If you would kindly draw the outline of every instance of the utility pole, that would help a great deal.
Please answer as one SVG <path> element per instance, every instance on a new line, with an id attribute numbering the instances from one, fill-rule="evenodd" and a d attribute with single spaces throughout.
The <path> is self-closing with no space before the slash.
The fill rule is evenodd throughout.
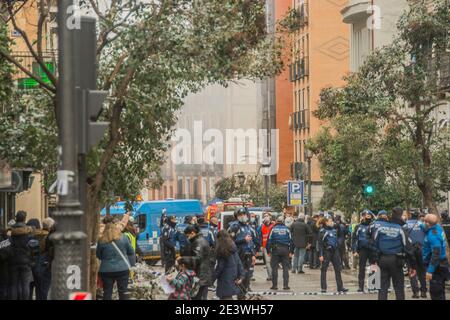
<path id="1" fill-rule="evenodd" d="M 83 258 L 84 254 L 83 243 L 86 239 L 86 235 L 82 228 L 83 211 L 80 211 L 78 165 L 78 147 L 76 130 L 75 89 L 74 73 L 75 69 L 74 60 L 75 49 L 74 42 L 74 36 L 69 21 L 74 18 L 68 14 L 74 12 L 73 0 L 59 0 L 57 17 L 58 25 L 59 75 L 57 95 L 57 101 L 59 136 L 59 153 L 60 161 L 57 176 L 58 205 L 56 211 L 53 215 L 56 221 L 56 230 L 51 237 L 55 247 L 55 256 L 52 266 L 52 278 L 51 295 L 53 300 L 68 300 L 71 293 L 79 291 L 86 291 L 84 278 L 86 275 L 82 273 Z"/>

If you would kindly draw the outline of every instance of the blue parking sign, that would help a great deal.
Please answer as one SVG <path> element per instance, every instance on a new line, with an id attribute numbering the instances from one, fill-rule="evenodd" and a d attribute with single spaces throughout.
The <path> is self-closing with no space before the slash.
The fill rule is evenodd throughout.
<path id="1" fill-rule="evenodd" d="M 287 205 L 290 206 L 302 206 L 305 204 L 304 193 L 304 181 L 290 181 L 288 182 L 287 195 Z"/>

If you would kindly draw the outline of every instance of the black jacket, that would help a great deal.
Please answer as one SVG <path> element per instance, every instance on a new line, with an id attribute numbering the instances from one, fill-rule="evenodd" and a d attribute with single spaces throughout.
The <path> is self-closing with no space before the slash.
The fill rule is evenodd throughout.
<path id="1" fill-rule="evenodd" d="M 32 238 L 33 229 L 24 223 L 15 223 L 11 228 L 12 255 L 10 259 L 9 265 L 13 268 L 19 266 L 31 266 L 33 261 L 32 260 L 32 253 L 29 243 Z"/>
<path id="2" fill-rule="evenodd" d="M 311 228 L 312 231 L 311 244 L 313 248 L 317 248 L 318 247 L 318 243 L 320 228 L 316 226 L 316 221 L 312 220 L 313 221 L 308 222 L 308 224 Z"/>
<path id="3" fill-rule="evenodd" d="M 311 244 L 312 236 L 312 230 L 310 226 L 303 221 L 299 220 L 296 220 L 292 225 L 290 228 L 291 229 L 292 239 L 295 247 L 298 248 L 306 248 L 306 247 L 310 242 Z"/>
<path id="4" fill-rule="evenodd" d="M 210 257 L 211 251 L 210 246 L 207 240 L 200 234 L 189 240 L 191 245 L 189 256 L 194 257 L 195 263 L 195 271 L 197 276 L 200 280 L 199 282 L 201 286 L 206 286 L 211 284 L 211 272 Z"/>

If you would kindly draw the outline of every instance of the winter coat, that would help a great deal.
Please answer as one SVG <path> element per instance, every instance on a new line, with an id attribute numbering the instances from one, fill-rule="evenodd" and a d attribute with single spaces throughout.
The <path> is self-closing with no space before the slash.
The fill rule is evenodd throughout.
<path id="1" fill-rule="evenodd" d="M 200 286 L 205 286 L 210 285 L 211 281 L 211 274 L 210 257 L 211 253 L 210 246 L 207 240 L 200 234 L 189 240 L 191 244 L 190 251 L 188 255 L 194 257 L 196 267 L 194 271 L 200 280 L 199 282 Z"/>
<path id="2" fill-rule="evenodd" d="M 299 220 L 298 220 L 293 223 L 291 227 L 291 231 L 292 239 L 296 248 L 306 248 L 306 247 L 311 241 L 312 235 L 312 231 L 310 226 L 303 221 Z"/>
<path id="3" fill-rule="evenodd" d="M 230 297 L 241 294 L 241 291 L 234 282 L 238 279 L 244 279 L 244 273 L 243 266 L 238 254 L 236 246 L 234 247 L 231 255 L 227 258 L 223 257 L 219 257 L 214 271 L 213 278 L 213 282 L 217 279 L 217 289 L 216 294 L 219 298 Z"/>
<path id="4" fill-rule="evenodd" d="M 191 300 L 192 281 L 195 276 L 195 272 L 191 270 L 185 270 L 187 271 L 177 273 L 177 276 L 169 283 L 175 288 L 175 292 L 170 294 L 168 300 Z"/>
<path id="5" fill-rule="evenodd" d="M 13 268 L 19 266 L 30 266 L 31 268 L 33 262 L 32 258 L 32 254 L 31 250 L 29 246 L 29 242 L 33 239 L 32 235 L 33 231 L 33 228 L 28 226 L 24 223 L 15 223 L 11 228 L 11 232 L 12 252 L 11 256 L 9 260 L 9 266 Z"/>
<path id="6" fill-rule="evenodd" d="M 4 285 L 8 284 L 9 280 L 9 274 L 8 269 L 9 259 L 11 251 L 11 247 L 7 245 L 7 247 L 2 248 L 0 254 L 0 285 Z M 2 242 L 8 240 L 8 238 L 5 234 L 1 233 L 0 236 L 0 242 Z"/>
<path id="7" fill-rule="evenodd" d="M 320 228 L 318 227 L 317 226 L 315 221 L 310 221 L 309 224 L 311 228 L 312 231 L 311 244 L 313 248 L 317 248 L 318 247 L 318 243 Z"/>
<path id="8" fill-rule="evenodd" d="M 102 273 L 119 272 L 129 270 L 129 267 L 112 243 L 103 243 L 99 242 L 97 246 L 96 252 L 97 258 L 101 260 L 99 272 Z M 114 241 L 116 245 L 123 254 L 126 259 L 127 257 L 130 266 L 134 266 L 136 258 L 135 253 L 128 238 L 124 235 L 121 235 L 121 239 Z"/>

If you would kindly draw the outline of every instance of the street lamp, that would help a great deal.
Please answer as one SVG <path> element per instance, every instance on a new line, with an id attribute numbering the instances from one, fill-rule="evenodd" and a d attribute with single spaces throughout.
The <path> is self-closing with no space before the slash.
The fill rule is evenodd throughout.
<path id="1" fill-rule="evenodd" d="M 269 205 L 268 187 L 269 181 L 268 181 L 270 174 L 271 163 L 270 160 L 269 161 L 261 164 L 261 168 L 260 173 L 264 176 L 264 180 L 265 198 L 265 206 L 268 207 L 269 207 L 270 203 Z"/>
<path id="2" fill-rule="evenodd" d="M 305 155 L 307 159 L 308 167 L 308 212 L 311 217 L 313 212 L 312 195 L 312 168 L 311 166 L 313 154 L 311 150 L 307 149 L 305 151 Z"/>

